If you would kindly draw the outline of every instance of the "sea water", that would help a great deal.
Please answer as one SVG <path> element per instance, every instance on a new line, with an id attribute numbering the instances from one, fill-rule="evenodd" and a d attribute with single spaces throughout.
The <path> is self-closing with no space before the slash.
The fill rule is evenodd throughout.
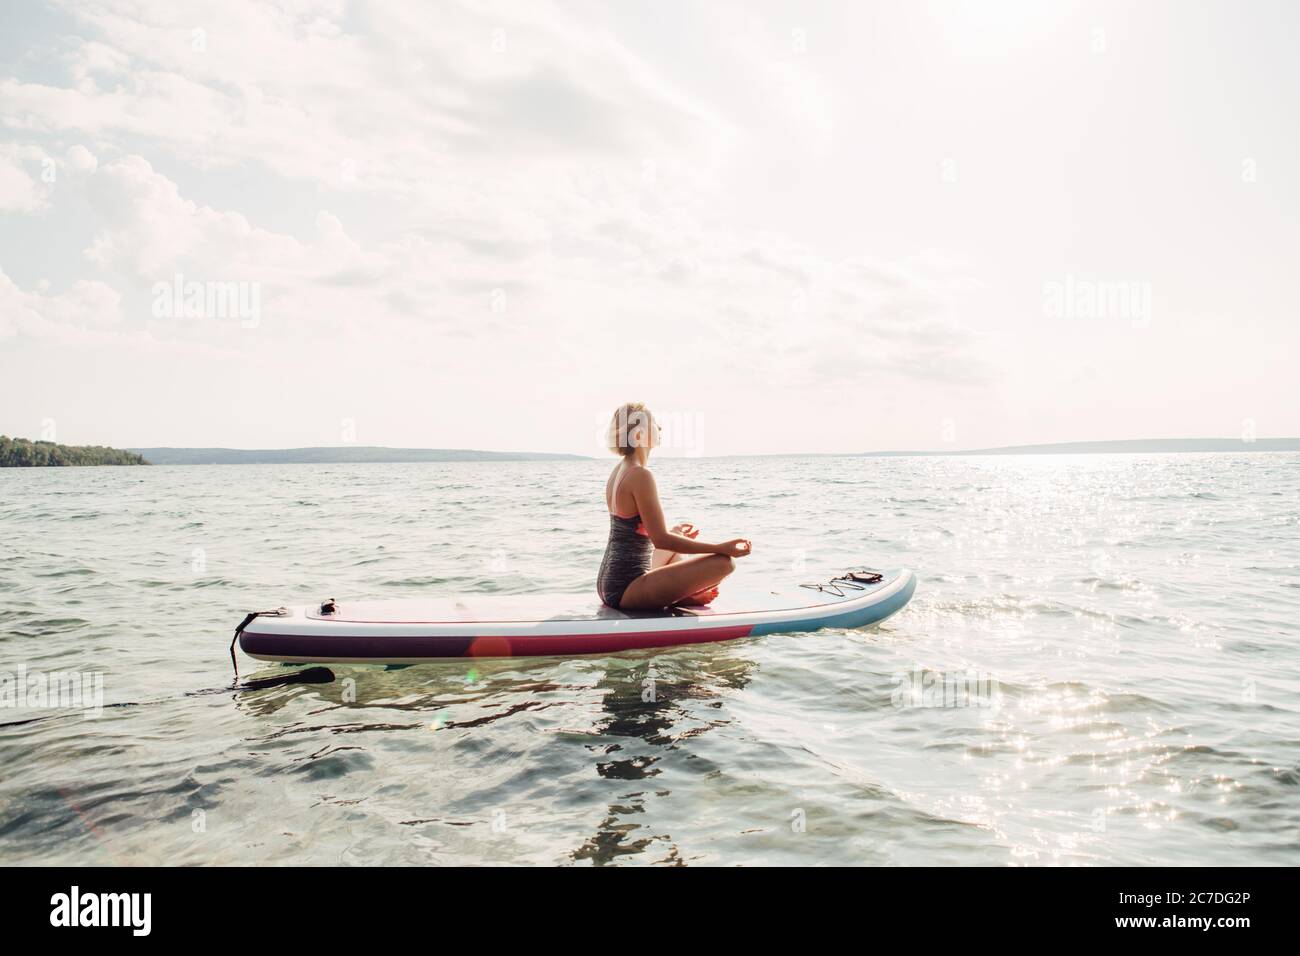
<path id="1" fill-rule="evenodd" d="M 653 462 L 670 520 L 693 520 L 708 538 L 751 537 L 755 547 L 724 588 L 751 589 L 822 580 L 848 566 L 912 567 L 921 581 L 911 605 L 883 625 L 588 658 L 454 661 L 398 669 L 333 665 L 334 682 L 235 690 L 227 648 L 245 611 L 319 600 L 548 592 L 591 594 L 607 528 L 602 492 L 610 461 L 569 462 L 8 469 L 0 475 L 0 863 L 122 864 L 1300 864 L 1300 454 L 982 457 L 677 459 Z M 241 659 L 242 676 L 284 676 L 295 668 Z"/>

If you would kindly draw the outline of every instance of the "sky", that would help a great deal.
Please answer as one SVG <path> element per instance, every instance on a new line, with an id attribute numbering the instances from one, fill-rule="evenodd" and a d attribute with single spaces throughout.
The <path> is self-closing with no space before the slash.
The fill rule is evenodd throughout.
<path id="1" fill-rule="evenodd" d="M 600 454 L 608 416 L 620 401 L 646 401 L 665 425 L 665 453 L 694 455 L 964 448 L 1112 438 L 1300 436 L 1295 360 L 1300 353 L 1300 62 L 1293 57 L 1300 7 L 1292 3 L 1178 2 L 590 3 L 94 0 L 0 6 L 0 433 L 79 444 L 265 447 L 355 444 Z"/>

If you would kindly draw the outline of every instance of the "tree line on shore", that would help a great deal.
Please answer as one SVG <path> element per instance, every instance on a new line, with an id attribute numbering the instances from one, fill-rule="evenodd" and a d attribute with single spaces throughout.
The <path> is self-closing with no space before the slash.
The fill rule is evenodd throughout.
<path id="1" fill-rule="evenodd" d="M 0 435 L 0 467 L 72 466 L 129 465 L 145 465 L 149 463 L 144 457 L 136 453 L 104 446 L 70 446 L 47 441 L 37 441 Z"/>

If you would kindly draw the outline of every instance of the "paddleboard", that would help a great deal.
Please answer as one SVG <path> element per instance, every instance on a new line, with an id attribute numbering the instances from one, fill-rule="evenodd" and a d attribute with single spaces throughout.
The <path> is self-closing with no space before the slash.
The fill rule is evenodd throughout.
<path id="1" fill-rule="evenodd" d="M 244 653 L 258 660 L 300 663 L 369 663 L 406 664 L 470 657 L 562 656 L 612 653 L 634 649 L 667 647 L 825 628 L 856 628 L 880 622 L 908 604 L 917 582 L 910 570 L 879 571 L 880 580 L 838 577 L 815 587 L 793 586 L 766 593 L 727 592 L 709 607 L 642 612 L 613 610 L 584 595 L 471 595 L 453 599 L 330 602 L 329 606 L 287 607 L 249 617 L 237 636 Z"/>

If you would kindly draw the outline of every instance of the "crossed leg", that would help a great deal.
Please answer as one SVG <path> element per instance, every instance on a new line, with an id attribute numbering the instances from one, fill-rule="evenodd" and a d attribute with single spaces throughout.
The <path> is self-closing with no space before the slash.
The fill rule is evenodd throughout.
<path id="1" fill-rule="evenodd" d="M 730 556 L 715 554 L 689 556 L 677 555 L 660 566 L 655 567 L 632 582 L 624 592 L 618 607 L 625 610 L 647 610 L 668 607 L 715 586 L 734 571 L 734 561 Z"/>
<path id="2" fill-rule="evenodd" d="M 706 606 L 717 598 L 719 592 L 716 584 L 705 587 L 697 592 L 694 592 L 674 603 L 687 606 Z M 652 556 L 651 569 L 659 568 L 677 561 L 687 560 L 700 555 L 686 555 L 666 549 L 655 548 Z M 674 527 L 674 531 L 694 539 L 699 536 L 699 529 L 689 522 L 683 522 Z"/>

